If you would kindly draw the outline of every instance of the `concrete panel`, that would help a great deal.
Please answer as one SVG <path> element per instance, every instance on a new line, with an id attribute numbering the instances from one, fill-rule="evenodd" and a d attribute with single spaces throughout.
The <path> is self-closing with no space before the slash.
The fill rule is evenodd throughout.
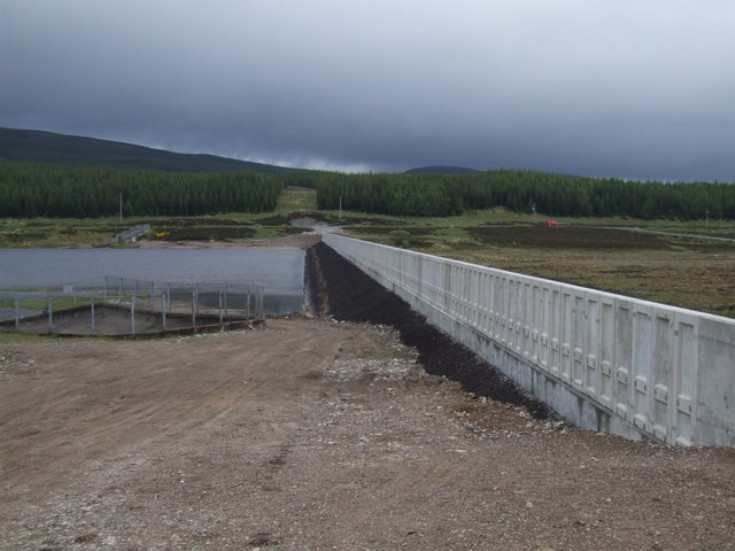
<path id="1" fill-rule="evenodd" d="M 735 332 L 731 326 L 712 319 L 704 319 L 699 322 L 698 345 L 698 362 L 700 369 L 700 375 L 697 380 L 697 390 L 695 412 L 695 425 L 693 443 L 705 442 L 720 446 L 732 446 L 735 439 L 735 376 L 733 364 L 735 357 L 733 350 L 735 343 Z M 724 365 L 729 365 L 729 369 L 719 369 Z"/>
<path id="2" fill-rule="evenodd" d="M 384 286 L 393 291 L 448 335 L 470 348 L 576 425 L 594 430 L 680 445 L 735 446 L 735 320 L 625 297 L 338 236 L 327 233 L 325 242 Z"/>

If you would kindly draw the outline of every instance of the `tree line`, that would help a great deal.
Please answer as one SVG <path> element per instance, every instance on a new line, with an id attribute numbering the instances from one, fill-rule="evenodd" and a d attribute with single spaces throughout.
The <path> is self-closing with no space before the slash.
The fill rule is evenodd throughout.
<path id="1" fill-rule="evenodd" d="M 646 219 L 667 218 L 684 220 L 703 219 L 735 219 L 735 185 L 722 183 L 679 183 L 645 182 L 578 177 L 519 170 L 501 170 L 467 174 L 349 174 L 314 171 L 296 171 L 279 175 L 248 172 L 205 173 L 176 173 L 73 167 L 34 163 L 0 162 L 0 217 L 93 217 L 114 215 L 119 212 L 121 196 L 125 216 L 180 216 L 235 212 L 265 212 L 274 210 L 279 195 L 286 184 L 316 188 L 319 210 L 349 210 L 388 215 L 451 216 L 467 211 L 501 206 L 516 212 L 536 212 L 551 216 L 629 217 Z"/>
<path id="2" fill-rule="evenodd" d="M 119 214 L 121 198 L 125 216 L 181 216 L 228 212 L 265 212 L 274 210 L 284 183 L 275 175 L 246 172 L 204 173 L 171 173 L 155 171 L 136 171 L 99 168 L 69 167 L 32 163 L 0 162 L 0 217 L 56 217 L 93 218 Z"/>
<path id="3" fill-rule="evenodd" d="M 550 216 L 593 217 L 621 216 L 645 219 L 666 218 L 686 220 L 701 219 L 735 219 L 735 185 L 722 183 L 673 183 L 629 181 L 609 178 L 599 179 L 514 170 L 498 170 L 472 174 L 375 174 L 349 175 L 330 173 L 316 173 L 308 177 L 302 174 L 300 184 L 316 187 L 318 208 L 328 210 L 343 209 L 394 215 L 443 216 L 460 214 L 467 210 L 490 208 L 500 206 L 516 212 L 539 212 Z"/>

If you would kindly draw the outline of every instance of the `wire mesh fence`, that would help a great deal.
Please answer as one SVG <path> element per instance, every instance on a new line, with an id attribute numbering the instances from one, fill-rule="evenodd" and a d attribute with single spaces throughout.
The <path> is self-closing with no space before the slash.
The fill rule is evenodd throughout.
<path id="1" fill-rule="evenodd" d="M 105 243 L 111 244 L 116 243 L 122 243 L 133 242 L 138 238 L 148 233 L 151 229 L 151 224 L 139 224 L 128 229 L 112 237 L 104 239 Z"/>
<path id="2" fill-rule="evenodd" d="M 263 319 L 263 288 L 258 286 L 221 283 L 176 284 L 119 277 L 105 277 L 98 281 L 81 285 L 67 285 L 55 288 L 16 290 L 0 292 L 0 330 L 52 334 L 137 336 L 135 335 L 199 331 L 215 328 L 243 327 Z"/>

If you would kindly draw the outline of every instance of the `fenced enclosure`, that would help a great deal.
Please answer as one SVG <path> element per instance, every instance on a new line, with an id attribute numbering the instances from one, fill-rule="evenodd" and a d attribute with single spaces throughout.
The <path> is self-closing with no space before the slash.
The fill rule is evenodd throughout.
<path id="1" fill-rule="evenodd" d="M 54 288 L 0 291 L 0 330 L 46 334 L 131 336 L 245 327 L 264 319 L 263 287 L 220 283 L 178 284 L 117 277 L 106 277 L 97 281 L 80 285 L 66 285 Z"/>

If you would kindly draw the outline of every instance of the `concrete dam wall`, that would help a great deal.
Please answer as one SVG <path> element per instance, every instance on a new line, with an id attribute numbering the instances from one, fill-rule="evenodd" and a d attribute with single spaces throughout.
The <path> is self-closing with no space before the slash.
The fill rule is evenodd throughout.
<path id="1" fill-rule="evenodd" d="M 674 445 L 700 445 L 735 447 L 735 320 L 409 251 L 326 233 L 324 242 L 390 291 L 397 294 L 438 328 L 479 355 L 577 426 L 634 439 L 647 439 Z"/>

